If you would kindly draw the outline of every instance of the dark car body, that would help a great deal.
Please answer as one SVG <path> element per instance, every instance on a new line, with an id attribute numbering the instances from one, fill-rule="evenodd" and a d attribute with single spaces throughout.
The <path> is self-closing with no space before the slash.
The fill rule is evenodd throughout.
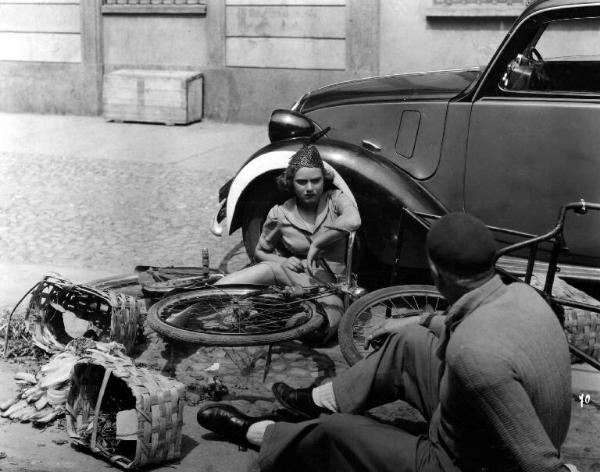
<path id="1" fill-rule="evenodd" d="M 423 267 L 423 233 L 400 218 L 402 207 L 438 215 L 453 211 L 466 211 L 482 219 L 487 225 L 540 235 L 553 226 L 561 204 L 574 201 L 600 202 L 600 40 L 588 41 L 586 36 L 600 38 L 600 2 L 547 0 L 533 3 L 518 18 L 488 65 L 483 68 L 366 78 L 332 85 L 305 94 L 289 111 L 277 110 L 269 123 L 272 144 L 255 153 L 221 191 L 221 200 L 236 199 L 227 203 L 229 232 L 242 226 L 250 253 L 256 240 L 258 212 L 264 212 L 281 197 L 272 192 L 274 172 L 285 165 L 282 157 L 297 150 L 315 130 L 332 127 L 317 144 L 322 156 L 333 168 L 355 198 L 364 221 L 360 232 L 361 250 L 374 267 L 390 266 L 395 260 L 399 230 L 405 224 L 401 266 Z M 572 217 L 567 221 L 566 242 L 570 250 L 563 267 L 563 275 L 587 279 L 600 279 L 600 216 Z M 497 240 L 504 245 L 515 240 L 497 232 Z M 565 50 L 569 55 L 544 57 L 544 52 L 561 53 Z M 277 156 L 271 168 L 265 156 Z M 227 193 L 235 186 L 235 195 Z"/>

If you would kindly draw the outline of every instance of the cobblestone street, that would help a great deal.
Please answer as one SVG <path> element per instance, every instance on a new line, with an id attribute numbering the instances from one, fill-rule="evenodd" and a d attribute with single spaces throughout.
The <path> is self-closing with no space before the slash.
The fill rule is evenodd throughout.
<path id="1" fill-rule="evenodd" d="M 0 309 L 6 311 L 50 268 L 65 269 L 65 276 L 77 273 L 82 282 L 102 275 L 132 273 L 136 265 L 200 266 L 202 247 L 210 249 L 211 266 L 233 271 L 249 263 L 240 241 L 241 231 L 219 239 L 210 233 L 209 226 L 217 206 L 217 189 L 233 175 L 245 159 L 267 142 L 266 127 L 205 122 L 183 127 L 106 123 L 101 118 L 12 115 L 0 114 L 0 272 Z M 226 400 L 255 415 L 277 409 L 270 388 L 274 381 L 285 381 L 297 387 L 316 383 L 346 368 L 337 345 L 315 350 L 297 342 L 274 346 L 272 363 L 265 383 L 262 379 L 267 347 L 237 348 L 203 347 L 170 344 L 146 327 L 146 342 L 138 347 L 136 361 L 182 381 L 187 387 L 187 405 L 184 429 L 185 454 L 179 470 L 236 471 L 256 470 L 255 454 L 218 441 L 197 426 L 194 415 L 205 385 L 216 375 L 230 391 Z M 1 470 L 96 470 L 107 465 L 98 459 L 51 444 L 43 452 L 26 453 L 14 440 L 3 449 L 9 459 L 0 463 Z M 600 461 L 592 457 L 600 430 L 600 409 L 596 406 L 580 409 L 574 397 L 572 427 L 563 452 L 585 471 L 600 470 Z M 419 423 L 419 417 L 411 410 L 397 404 L 374 412 L 381 418 Z M 0 435 L 28 434 L 29 426 L 0 421 Z M 44 455 L 66 459 L 41 467 Z M 4 363 L 0 373 L 11 379 Z M 220 366 L 215 371 L 206 370 L 218 362 Z M 52 427 L 47 434 L 59 434 Z"/>
<path id="2" fill-rule="evenodd" d="M 43 276 L 48 268 L 66 268 L 82 272 L 85 281 L 85 274 L 114 274 L 131 273 L 136 265 L 201 266 L 201 248 L 210 249 L 211 266 L 231 271 L 249 263 L 240 239 L 240 232 L 219 239 L 210 233 L 209 226 L 217 206 L 217 189 L 230 178 L 246 158 L 266 142 L 266 130 L 262 127 L 202 123 L 185 127 L 105 123 L 99 118 L 41 117 L 16 117 L 34 129 L 16 127 L 10 115 L 0 115 L 0 127 L 11 130 L 0 147 L 0 266 L 14 270 L 27 266 L 32 274 L 39 267 L 34 282 Z M 250 413 L 265 413 L 276 408 L 270 389 L 273 382 L 282 380 L 301 387 L 328 377 L 345 365 L 337 347 L 313 350 L 297 342 L 274 346 L 273 359 L 266 382 L 262 381 L 267 347 L 243 348 L 212 348 L 169 344 L 147 327 L 145 344 L 139 346 L 137 361 L 186 383 L 188 410 L 200 402 L 202 390 L 215 374 L 229 390 L 226 400 Z M 0 308 L 7 310 L 29 287 L 24 284 L 18 293 L 1 292 Z M 252 466 L 253 454 L 242 455 L 240 471 Z M 220 368 L 212 373 L 205 370 L 217 361 Z M 13 465 L 23 467 L 27 462 L 21 457 Z M 88 132 L 88 146 L 80 130 Z M 10 282 L 11 274 L 5 273 L 1 277 Z M 194 420 L 188 427 L 198 430 Z M 54 132 L 57 141 L 48 138 Z"/>
<path id="3" fill-rule="evenodd" d="M 120 145 L 125 155 L 112 158 L 86 155 L 85 148 L 72 155 L 64 155 L 45 152 L 5 152 L 6 142 L 0 151 L 0 260 L 21 263 L 66 265 L 94 269 L 128 271 L 138 264 L 171 265 L 200 265 L 200 248 L 210 247 L 213 263 L 219 261 L 238 242 L 232 238 L 217 238 L 209 232 L 210 221 L 217 208 L 217 192 L 219 187 L 232 176 L 244 159 L 259 146 L 260 139 L 254 138 L 244 151 L 235 146 L 212 149 L 206 144 L 194 154 L 181 156 L 148 156 L 142 148 L 136 151 L 138 159 L 130 154 L 126 140 Z M 131 127 L 154 135 L 159 143 L 161 134 L 167 139 L 176 138 L 171 131 L 180 131 L 179 139 L 188 137 L 193 127 L 172 129 L 153 125 L 101 123 L 97 124 L 105 134 Z M 253 126 L 251 136 L 264 135 L 265 131 Z M 196 136 L 202 133 L 202 123 L 196 126 Z M 126 136 L 116 134 L 116 139 L 127 140 Z M 119 152 L 117 141 L 111 152 Z M 178 152 L 173 146 L 164 152 Z"/>
<path id="4" fill-rule="evenodd" d="M 210 248 L 211 266 L 220 266 L 228 270 L 243 267 L 248 261 L 240 242 L 240 231 L 230 237 L 217 238 L 209 232 L 210 221 L 217 208 L 217 190 L 259 145 L 255 138 L 242 154 L 233 155 L 226 145 L 216 148 L 205 143 L 194 154 L 178 158 L 172 154 L 166 159 L 154 158 L 150 161 L 138 150 L 139 160 L 129 155 L 110 159 L 85 155 L 64 155 L 35 152 L 1 152 L 0 160 L 0 262 L 63 267 L 74 267 L 118 273 L 132 272 L 136 265 L 153 265 L 200 266 L 202 247 Z M 238 385 L 247 390 L 255 369 L 262 376 L 263 358 L 250 370 L 246 360 L 263 354 L 243 348 L 223 350 L 169 347 L 167 356 L 162 341 L 149 331 L 150 344 L 140 358 L 149 364 L 175 374 L 186 383 L 203 376 L 204 369 L 217 360 L 228 373 L 219 372 L 227 386 Z M 316 361 L 307 353 L 295 354 L 293 348 L 289 352 L 275 353 L 273 372 L 284 371 L 296 379 L 299 384 L 335 370 L 332 360 Z M 96 122 L 100 130 L 118 132 L 129 127 L 162 134 L 177 132 L 184 138 L 194 126 L 202 133 L 202 123 L 191 127 L 169 128 L 161 126 Z M 246 135 L 254 136 L 260 133 L 259 127 L 247 127 Z M 268 394 L 268 390 L 258 382 L 259 396 Z M 235 377 L 236 372 L 244 374 L 242 381 Z M 129 145 L 125 140 L 119 145 L 126 149 Z M 273 379 L 282 379 L 282 374 L 274 374 Z"/>

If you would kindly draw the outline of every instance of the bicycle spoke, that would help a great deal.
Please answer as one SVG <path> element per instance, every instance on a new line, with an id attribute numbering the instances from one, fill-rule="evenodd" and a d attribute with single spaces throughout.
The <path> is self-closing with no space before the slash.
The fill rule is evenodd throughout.
<path id="1" fill-rule="evenodd" d="M 364 343 L 368 332 L 381 323 L 387 318 L 399 318 L 418 315 L 422 313 L 436 313 L 444 301 L 440 297 L 434 296 L 430 296 L 426 293 L 422 294 L 399 295 L 386 299 L 380 300 L 364 310 L 357 318 L 354 323 L 352 331 L 356 346 L 359 352 L 367 353 L 370 349 L 364 349 Z"/>
<path id="2" fill-rule="evenodd" d="M 292 300 L 282 300 L 280 296 L 268 295 L 246 296 L 233 297 L 219 294 L 196 301 L 192 299 L 175 305 L 169 310 L 165 310 L 164 319 L 174 314 L 189 310 L 189 318 L 185 320 L 184 330 L 199 330 L 209 332 L 235 333 L 240 334 L 262 332 L 274 332 L 284 329 L 289 329 L 307 320 L 311 315 L 306 309 L 306 300 L 300 298 Z"/>

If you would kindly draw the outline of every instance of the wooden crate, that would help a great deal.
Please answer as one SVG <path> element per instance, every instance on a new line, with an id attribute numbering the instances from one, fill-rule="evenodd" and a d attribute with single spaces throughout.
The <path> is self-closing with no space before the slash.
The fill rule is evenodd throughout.
<path id="1" fill-rule="evenodd" d="M 152 70 L 133 69 L 122 69 L 104 75 L 103 98 L 104 119 L 111 121 L 132 121 L 164 123 L 169 125 L 176 124 L 186 124 L 203 119 L 203 74 L 195 71 Z"/>

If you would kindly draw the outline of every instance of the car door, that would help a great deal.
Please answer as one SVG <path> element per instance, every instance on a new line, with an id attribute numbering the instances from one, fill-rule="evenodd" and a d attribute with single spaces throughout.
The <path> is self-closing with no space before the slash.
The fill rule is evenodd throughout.
<path id="1" fill-rule="evenodd" d="M 540 15 L 521 27 L 528 32 L 526 38 L 518 38 L 518 30 L 511 46 L 510 40 L 504 54 L 499 55 L 475 98 L 472 106 L 466 155 L 465 209 L 491 225 L 537 234 L 547 231 L 554 225 L 561 205 L 575 201 L 600 202 L 600 18 L 571 9 Z M 567 222 L 566 241 L 573 254 L 570 261 L 587 265 L 600 265 L 600 214 L 569 218 Z"/>

